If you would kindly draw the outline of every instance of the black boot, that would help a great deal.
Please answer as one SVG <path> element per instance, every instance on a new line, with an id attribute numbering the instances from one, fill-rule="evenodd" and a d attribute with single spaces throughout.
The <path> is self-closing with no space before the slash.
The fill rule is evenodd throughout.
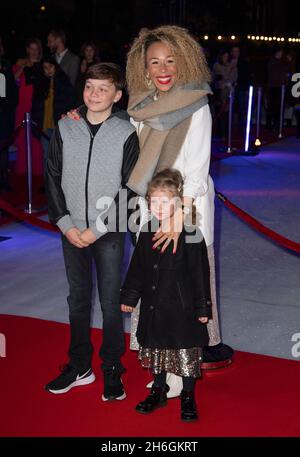
<path id="1" fill-rule="evenodd" d="M 202 368 L 205 369 L 213 369 L 226 367 L 232 363 L 232 359 L 234 351 L 231 347 L 222 343 L 217 344 L 219 345 L 211 346 L 207 346 L 203 347 Z"/>
<path id="2" fill-rule="evenodd" d="M 167 395 L 168 387 L 160 388 L 162 387 L 156 387 L 154 384 L 151 389 L 151 392 L 149 396 L 143 401 L 139 403 L 136 407 L 136 411 L 143 414 L 147 414 L 152 412 L 156 409 L 167 405 Z"/>
<path id="3" fill-rule="evenodd" d="M 181 395 L 181 419 L 186 422 L 192 422 L 198 420 L 198 417 L 196 403 L 194 397 L 194 391 L 186 391 L 182 390 Z"/>

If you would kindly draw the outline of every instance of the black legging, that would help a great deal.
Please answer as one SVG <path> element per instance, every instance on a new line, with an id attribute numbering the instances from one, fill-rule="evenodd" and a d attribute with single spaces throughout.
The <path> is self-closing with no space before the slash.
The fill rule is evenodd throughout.
<path id="1" fill-rule="evenodd" d="M 190 392 L 194 390 L 195 382 L 195 378 L 189 377 L 182 377 L 183 381 L 183 390 L 186 391 Z M 163 372 L 158 375 L 155 375 L 154 378 L 154 385 L 157 387 L 164 388 L 166 384 L 166 372 Z"/>

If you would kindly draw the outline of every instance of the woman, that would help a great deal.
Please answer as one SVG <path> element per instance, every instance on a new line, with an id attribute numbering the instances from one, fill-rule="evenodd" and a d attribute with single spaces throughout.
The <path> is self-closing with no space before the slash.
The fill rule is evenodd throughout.
<path id="1" fill-rule="evenodd" d="M 16 63 L 13 67 L 14 76 L 19 89 L 19 102 L 16 111 L 15 123 L 17 128 L 22 123 L 26 112 L 31 112 L 32 105 L 33 89 L 39 77 L 40 71 L 40 62 L 42 58 L 42 46 L 40 40 L 36 38 L 32 38 L 27 41 L 26 46 L 26 57 L 18 59 Z M 25 130 L 21 129 L 16 139 L 15 144 L 17 148 L 17 156 L 15 172 L 19 175 L 25 175 L 27 168 Z M 32 137 L 32 170 L 34 175 L 38 176 L 42 176 L 42 147 L 38 139 Z"/>
<path id="2" fill-rule="evenodd" d="M 138 132 L 141 151 L 139 159 L 127 185 L 138 194 L 145 196 L 147 185 L 155 173 L 167 168 L 173 168 L 179 170 L 184 178 L 183 200 L 185 215 L 190 215 L 194 204 L 201 218 L 198 223 L 207 244 L 211 273 L 213 318 L 208 322 L 209 342 L 210 348 L 206 347 L 203 356 L 203 362 L 221 362 L 225 365 L 229 363 L 233 353 L 232 349 L 221 343 L 216 302 L 214 254 L 213 246 L 214 232 L 214 185 L 209 173 L 211 146 L 211 116 L 207 96 L 211 91 L 209 87 L 210 73 L 202 50 L 193 38 L 182 28 L 175 26 L 164 26 L 151 30 L 143 29 L 130 50 L 127 63 L 127 84 L 130 98 L 128 112 Z M 170 224 L 173 228 L 167 233 L 158 231 L 155 237 L 154 248 L 163 243 L 162 253 L 173 240 L 175 251 L 180 234 L 175 227 L 182 216 L 177 211 Z M 132 315 L 131 349 L 139 349 L 135 336 L 138 319 L 138 307 Z M 168 379 L 171 389 L 167 396 L 179 396 L 182 386 L 172 374 Z M 143 221 L 147 216 L 147 206 L 144 199 L 140 199 Z"/>
<path id="3" fill-rule="evenodd" d="M 5 57 L 4 50 L 1 37 L 0 38 L 0 78 L 4 76 L 5 78 L 5 97 L 0 96 L 0 191 L 11 191 L 12 189 L 9 183 L 9 146 L 8 146 L 10 138 L 14 131 L 15 111 L 18 101 L 18 93 L 11 66 Z"/>
<path id="4" fill-rule="evenodd" d="M 83 91 L 85 83 L 85 75 L 88 68 L 92 65 L 100 62 L 98 54 L 98 50 L 96 44 L 90 41 L 86 41 L 81 47 L 80 52 L 81 63 L 80 61 L 80 69 L 76 86 L 77 100 L 80 105 L 83 104 Z"/>
<path id="5" fill-rule="evenodd" d="M 228 120 L 229 100 L 230 89 L 236 85 L 238 79 L 237 62 L 236 58 L 229 61 L 229 53 L 223 49 L 219 54 L 216 62 L 213 67 L 214 98 L 213 101 L 215 118 L 217 127 L 216 132 L 218 137 L 220 137 L 224 142 L 226 139 Z"/>

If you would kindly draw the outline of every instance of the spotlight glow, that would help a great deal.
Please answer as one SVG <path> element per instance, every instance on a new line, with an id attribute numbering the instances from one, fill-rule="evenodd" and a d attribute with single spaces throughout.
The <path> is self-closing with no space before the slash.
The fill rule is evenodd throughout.
<path id="1" fill-rule="evenodd" d="M 249 92 L 248 108 L 247 121 L 246 137 L 245 142 L 245 152 L 248 152 L 249 150 L 249 142 L 250 138 L 251 122 L 252 111 L 253 93 L 254 87 L 250 85 Z"/>

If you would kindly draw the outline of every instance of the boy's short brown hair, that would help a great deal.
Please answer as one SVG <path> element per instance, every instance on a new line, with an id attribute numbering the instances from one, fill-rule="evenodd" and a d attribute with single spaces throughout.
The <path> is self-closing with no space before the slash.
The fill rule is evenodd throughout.
<path id="1" fill-rule="evenodd" d="M 91 79 L 104 80 L 110 80 L 115 86 L 117 90 L 123 90 L 125 86 L 125 80 L 122 69 L 119 65 L 112 63 L 99 63 L 91 66 L 88 69 L 85 76 L 85 80 Z"/>

